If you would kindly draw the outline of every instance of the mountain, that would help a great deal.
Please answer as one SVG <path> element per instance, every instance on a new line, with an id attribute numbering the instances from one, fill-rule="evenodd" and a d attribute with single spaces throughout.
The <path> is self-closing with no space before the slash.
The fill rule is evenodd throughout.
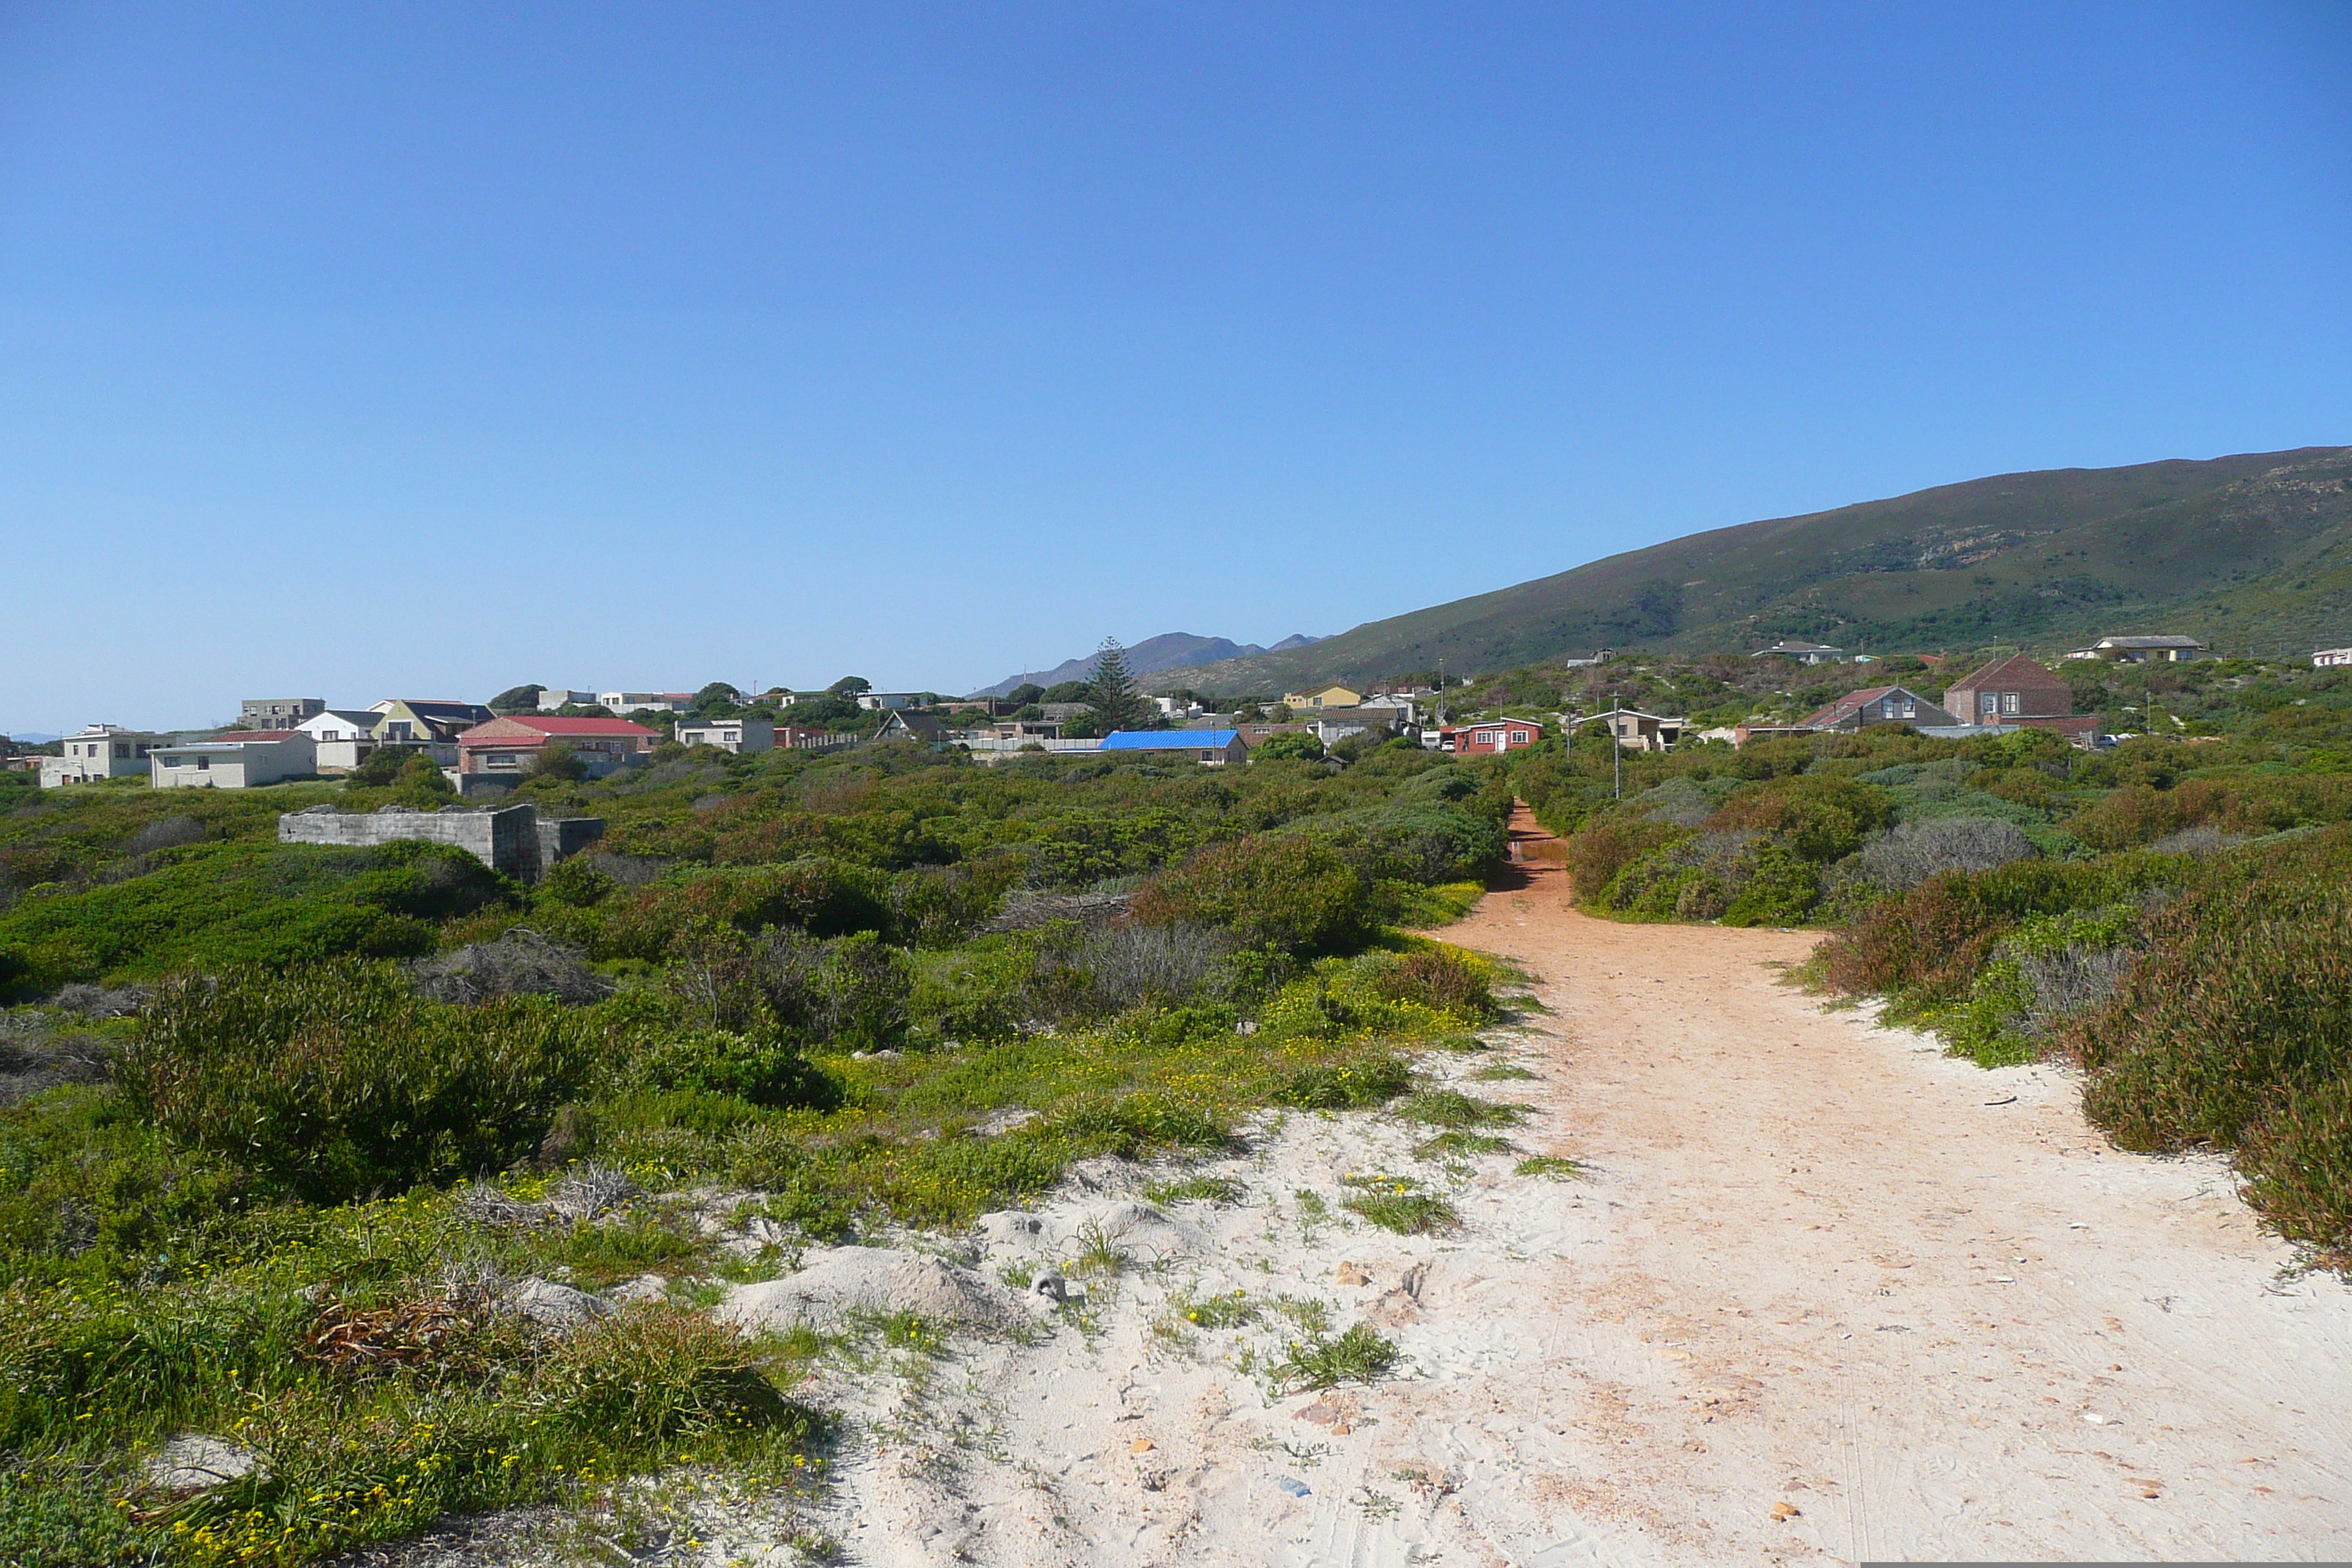
<path id="1" fill-rule="evenodd" d="M 1212 692 L 1268 694 L 1328 680 L 1370 680 L 1436 669 L 1467 674 L 1629 647 L 1685 651 L 1749 650 L 1792 637 L 1874 651 L 1969 650 L 2001 642 L 2050 652 L 2100 635 L 2164 630 L 2191 634 L 2221 647 L 2269 653 L 2352 642 L 2352 447 L 2315 447 L 2282 452 L 2001 475 L 1797 517 L 1756 521 L 1687 536 L 1506 588 L 1355 627 L 1308 646 L 1187 668 L 1183 683 Z"/>
<path id="2" fill-rule="evenodd" d="M 1154 637 L 1124 648 L 1129 669 L 1139 677 L 1304 648 L 1320 640 L 1297 633 L 1268 647 L 1255 644 L 1236 644 L 1223 637 L 1204 637 L 1184 633 L 1171 633 Z M 1048 671 L 1022 673 L 971 693 L 973 698 L 1003 697 L 1025 682 L 1049 687 L 1066 681 L 1087 679 L 1093 675 L 1098 655 L 1066 660 Z"/>

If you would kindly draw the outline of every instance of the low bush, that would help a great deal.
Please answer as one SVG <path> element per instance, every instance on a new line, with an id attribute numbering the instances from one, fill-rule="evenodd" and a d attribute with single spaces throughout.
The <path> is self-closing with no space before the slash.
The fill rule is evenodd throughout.
<path id="1" fill-rule="evenodd" d="M 1254 834 L 1211 847 L 1144 886 L 1131 905 L 1130 919 L 1141 926 L 1208 925 L 1223 928 L 1241 947 L 1268 947 L 1298 955 L 1350 952 L 1365 945 L 1377 927 L 1377 911 L 1370 876 L 1326 843 L 1294 834 Z"/>
<path id="2" fill-rule="evenodd" d="M 602 1032 L 573 1011 L 535 999 L 508 999 L 460 1010 L 416 999 L 394 967 L 346 963 L 289 972 L 235 971 L 215 980 L 182 977 L 159 986 L 115 1072 L 127 1101 L 175 1141 L 231 1161 L 314 1202 L 337 1203 L 501 1167 L 537 1146 L 557 1106 L 577 1092 L 612 1049 Z"/>
<path id="3" fill-rule="evenodd" d="M 1892 830 L 1872 838 L 1862 849 L 1854 868 L 1861 879 L 1888 891 L 1904 892 L 1946 871 L 1983 872 L 2019 860 L 2035 858 L 2038 852 L 2027 835 L 2013 823 L 1985 816 L 1958 815 L 1897 824 Z"/>
<path id="4" fill-rule="evenodd" d="M 1497 1010 L 1486 966 L 1457 948 L 1433 944 L 1407 952 L 1374 973 L 1370 983 L 1372 992 L 1388 1000 L 1412 1002 L 1481 1023 L 1496 1016 Z"/>
<path id="5" fill-rule="evenodd" d="M 772 1109 L 804 1108 L 830 1109 L 842 1103 L 840 1082 L 809 1061 L 796 1047 L 714 1029 L 698 1029 L 672 1035 L 639 1048 L 625 1070 L 626 1083 L 653 1094 L 680 1089 L 730 1097 L 751 1105 Z"/>
<path id="6" fill-rule="evenodd" d="M 584 953 L 528 929 L 516 926 L 491 942 L 476 943 L 416 961 L 410 965 L 411 982 L 419 994 L 441 1003 L 475 1004 L 500 997 L 536 994 L 575 1005 L 594 1002 L 612 994 L 614 984 L 589 966 Z"/>
<path id="7" fill-rule="evenodd" d="M 1406 1092 L 1411 1084 L 1411 1072 L 1403 1061 L 1391 1058 L 1356 1065 L 1314 1065 L 1296 1069 L 1280 1081 L 1270 1096 L 1274 1103 L 1307 1110 L 1352 1110 L 1377 1107 Z"/>

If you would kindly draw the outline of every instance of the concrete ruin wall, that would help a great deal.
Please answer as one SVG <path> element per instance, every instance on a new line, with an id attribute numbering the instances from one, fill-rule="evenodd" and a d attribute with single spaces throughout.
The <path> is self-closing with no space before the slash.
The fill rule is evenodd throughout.
<path id="1" fill-rule="evenodd" d="M 534 806 L 525 805 L 495 809 L 450 806 L 429 812 L 412 807 L 384 806 L 373 813 L 344 813 L 326 805 L 280 816 L 278 825 L 279 842 L 369 847 L 403 840 L 421 840 L 449 845 L 467 850 L 496 871 L 533 882 L 556 862 L 583 849 L 602 836 L 602 819 L 578 818 L 541 821 Z"/>

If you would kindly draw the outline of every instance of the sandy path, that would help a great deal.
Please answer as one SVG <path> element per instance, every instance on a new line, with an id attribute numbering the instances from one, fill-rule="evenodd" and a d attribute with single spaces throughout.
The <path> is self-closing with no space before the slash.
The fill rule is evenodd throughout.
<path id="1" fill-rule="evenodd" d="M 1446 937 L 1519 960 L 1550 1012 L 1488 1054 L 1432 1058 L 1426 1070 L 1470 1092 L 1531 1104 L 1519 1148 L 1585 1161 L 1588 1178 L 1566 1184 L 1516 1174 L 1518 1151 L 1463 1161 L 1414 1156 L 1419 1131 L 1383 1114 L 1261 1116 L 1245 1154 L 1212 1168 L 1247 1188 L 1237 1205 L 1181 1204 L 1133 1267 L 1033 1337 L 962 1342 L 916 1384 L 856 1374 L 817 1394 L 849 1414 L 850 1438 L 822 1519 L 853 1563 L 1129 1564 L 1659 1564 L 1954 1559 L 2288 1560 L 2352 1556 L 2352 1292 L 2332 1276 L 2294 1277 L 2290 1251 L 2258 1231 L 2221 1163 L 2116 1154 L 2079 1118 L 2074 1087 L 2053 1068 L 1978 1069 L 1855 1012 L 1829 1013 L 1778 979 L 1817 939 L 1805 933 L 1611 924 L 1575 913 L 1559 871 L 1536 860 L 1523 888 L 1491 895 Z M 1273 1391 L 1264 1367 L 1290 1330 L 1271 1313 L 1238 1331 L 1171 1329 L 1188 1299 L 1235 1291 L 1327 1304 L 1332 1327 L 1369 1321 L 1409 1358 L 1395 1378 L 1328 1397 Z M 1444 1237 L 1391 1236 L 1339 1212 L 1348 1174 L 1406 1173 L 1449 1194 L 1464 1224 Z M 1064 1228 L 1137 1191 L 1138 1172 L 1095 1161 L 1045 1207 Z M 752 1524 L 704 1562 L 790 1562 Z M 983 1237 L 962 1256 L 991 1271 L 1030 1256 Z M 1478 1075 L 1505 1058 L 1536 1075 L 1515 1082 Z"/>
<path id="2" fill-rule="evenodd" d="M 1513 1313 L 1524 1359 L 1480 1390 L 1529 1437 L 1528 1497 L 1554 1490 L 1606 1535 L 1523 1561 L 1728 1559 L 1819 1551 L 1844 1558 L 2336 1556 L 2352 1552 L 2352 1298 L 2335 1279 L 2282 1279 L 2290 1252 L 2258 1230 L 2215 1160 L 2158 1161 L 2115 1152 L 2081 1120 L 2073 1086 L 2046 1068 L 1988 1072 L 1937 1055 L 1927 1040 L 1818 1008 L 1777 981 L 1773 965 L 1803 958 L 1809 934 L 1599 922 L 1568 906 L 1564 875 L 1538 860 L 1526 889 L 1491 897 L 1447 938 L 1518 959 L 1542 981 L 1555 1148 L 1597 1168 L 1586 1202 L 1606 1209 Z M 1423 1422 L 1446 1423 L 1452 1390 L 1411 1398 Z"/>

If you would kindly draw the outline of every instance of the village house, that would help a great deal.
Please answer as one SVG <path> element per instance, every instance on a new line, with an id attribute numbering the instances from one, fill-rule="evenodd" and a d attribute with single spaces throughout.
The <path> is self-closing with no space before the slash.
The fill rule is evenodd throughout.
<path id="1" fill-rule="evenodd" d="M 1099 748 L 1102 752 L 1149 752 L 1172 760 L 1189 760 L 1205 766 L 1245 765 L 1248 761 L 1248 744 L 1237 729 L 1219 730 L 1184 730 L 1152 731 L 1115 731 L 1100 740 Z"/>
<path id="2" fill-rule="evenodd" d="M 464 731 L 497 717 L 486 705 L 446 700 L 385 700 L 371 706 L 370 711 L 378 717 L 371 737 L 379 745 L 392 744 L 416 747 L 444 769 L 459 764 L 458 738 Z"/>
<path id="3" fill-rule="evenodd" d="M 761 716 L 747 716 L 680 724 L 673 731 L 677 744 L 688 746 L 704 745 L 738 754 L 759 754 L 775 748 L 777 730 L 772 718 Z"/>
<path id="4" fill-rule="evenodd" d="M 1938 704 L 1901 686 L 1882 686 L 1853 691 L 1807 716 L 1791 728 L 1806 732 L 1851 731 L 1878 724 L 1908 724 L 1921 729 L 1958 725 L 1962 721 Z"/>
<path id="5" fill-rule="evenodd" d="M 601 778 L 643 762 L 661 737 L 658 731 L 619 718 L 568 717 L 532 714 L 496 717 L 465 731 L 456 738 L 459 755 L 457 784 L 461 794 L 518 783 L 529 775 L 546 745 L 561 743 L 583 762 L 589 778 Z"/>
<path id="6" fill-rule="evenodd" d="M 310 735 L 299 730 L 226 731 L 202 742 L 155 745 L 150 752 L 151 784 L 156 788 L 190 787 L 233 788 L 255 787 L 317 773 L 316 745 Z"/>
<path id="7" fill-rule="evenodd" d="M 377 747 L 373 734 L 383 716 L 368 710 L 343 710 L 326 709 L 306 719 L 294 728 L 310 737 L 315 750 L 315 770 L 322 775 L 338 775 L 355 771 Z"/>
<path id="8" fill-rule="evenodd" d="M 1801 641 L 1784 641 L 1757 651 L 1750 658 L 1785 658 L 1809 665 L 1817 665 L 1826 662 L 1846 662 L 1845 651 L 1840 647 Z"/>
<path id="9" fill-rule="evenodd" d="M 66 784 L 149 773 L 148 758 L 152 748 L 163 742 L 158 735 L 96 722 L 62 740 L 62 756 L 39 758 L 39 784 L 44 790 Z"/>
<path id="10" fill-rule="evenodd" d="M 1620 707 L 1602 712 L 1578 716 L 1570 722 L 1570 734 L 1591 722 L 1601 722 L 1614 739 L 1624 748 L 1660 752 L 1671 751 L 1681 740 L 1687 722 L 1683 717 L 1652 714 Z"/>
<path id="11" fill-rule="evenodd" d="M 974 727 L 966 732 L 969 738 L 1012 742 L 1040 741 L 1059 738 L 1060 724 L 1040 720 L 1003 720 Z"/>
<path id="12" fill-rule="evenodd" d="M 913 710 L 926 710 L 933 706 L 935 699 L 932 693 L 866 691 L 856 695 L 856 701 L 860 710 L 896 711 Z"/>
<path id="13" fill-rule="evenodd" d="M 326 707 L 324 699 L 302 698 L 299 699 L 247 700 L 241 700 L 238 725 L 248 729 L 274 731 L 299 727 L 302 721 L 324 710 Z"/>
<path id="14" fill-rule="evenodd" d="M 1438 750 L 1459 755 L 1494 754 L 1527 748 L 1544 739 L 1544 728 L 1539 722 L 1523 719 L 1507 719 L 1440 728 Z"/>
<path id="15" fill-rule="evenodd" d="M 1364 694 L 1343 686 L 1333 685 L 1315 691 L 1285 694 L 1282 704 L 1295 712 L 1318 710 L 1327 708 L 1354 709 L 1362 705 Z"/>
<path id="16" fill-rule="evenodd" d="M 2068 653 L 2067 659 L 2099 659 L 2113 662 L 2174 662 L 2193 660 L 2207 646 L 2196 638 L 2177 635 L 2105 637 L 2089 647 Z"/>
<path id="17" fill-rule="evenodd" d="M 599 694 L 595 701 L 615 716 L 634 712 L 644 711 L 674 713 L 682 712 L 693 704 L 694 694 L 679 692 L 641 692 L 610 691 Z"/>
<path id="18" fill-rule="evenodd" d="M 2024 727 L 2052 730 L 2079 745 L 2095 744 L 2098 730 L 2096 716 L 2074 716 L 2072 692 L 2067 683 L 2032 660 L 2019 654 L 1994 660 L 1945 691 L 1942 706 L 1965 729 Z"/>
<path id="19" fill-rule="evenodd" d="M 1401 714 L 1394 709 L 1374 707 L 1368 705 L 1353 708 L 1329 708 L 1309 712 L 1308 726 L 1327 748 L 1355 735 L 1376 732 L 1383 736 L 1393 734 L 1402 721 Z"/>
<path id="20" fill-rule="evenodd" d="M 566 689 L 541 688 L 536 705 L 541 712 L 554 712 L 566 706 L 588 707 L 600 705 L 601 698 L 598 692 Z"/>
<path id="21" fill-rule="evenodd" d="M 2329 668 L 2352 666 L 2352 647 L 2315 650 L 2312 661 L 2315 668 Z"/>
<path id="22" fill-rule="evenodd" d="M 950 739 L 946 724 L 934 714 L 925 711 L 903 709 L 891 710 L 883 724 L 873 738 L 877 742 L 894 740 L 911 741 L 928 744 L 942 744 Z"/>

